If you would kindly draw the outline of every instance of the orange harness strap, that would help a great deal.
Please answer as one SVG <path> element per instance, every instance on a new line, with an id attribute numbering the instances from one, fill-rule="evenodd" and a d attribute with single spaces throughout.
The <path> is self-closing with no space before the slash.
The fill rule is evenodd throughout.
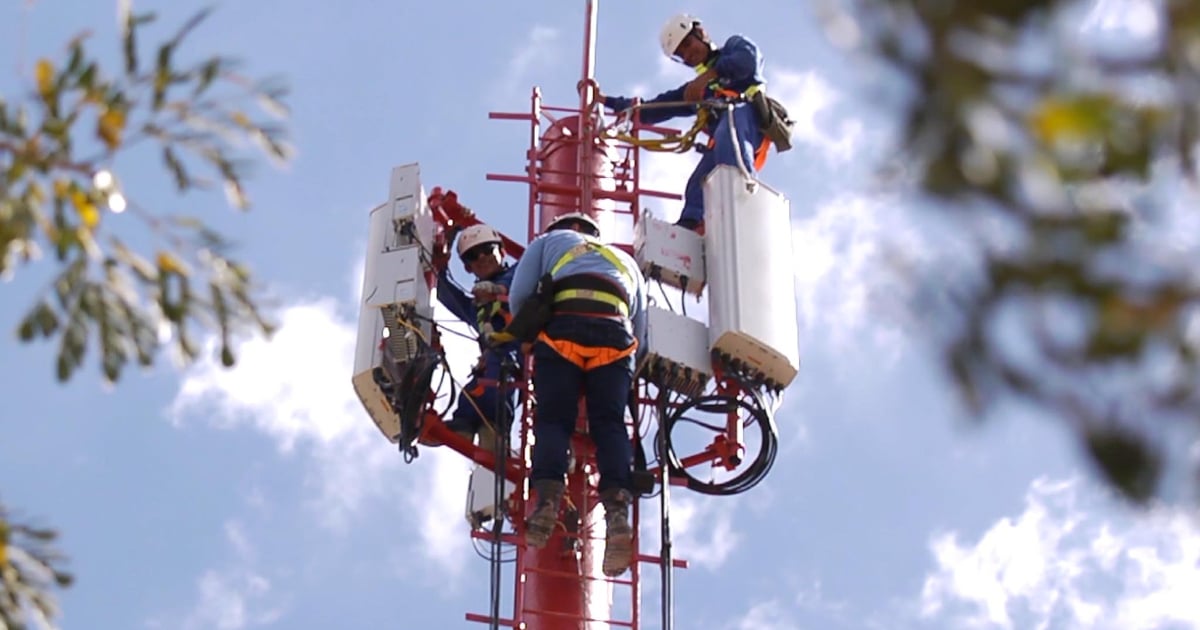
<path id="1" fill-rule="evenodd" d="M 755 171 L 761 171 L 765 164 L 769 155 L 771 146 L 772 146 L 770 139 L 764 136 L 761 142 L 755 151 L 754 156 L 753 167 Z M 710 136 L 707 143 L 707 148 L 712 149 L 715 145 L 715 137 Z"/>
<path id="2" fill-rule="evenodd" d="M 636 338 L 630 346 L 622 350 L 606 347 L 595 347 L 583 345 L 567 340 L 550 338 L 545 332 L 540 332 L 537 339 L 545 343 L 561 356 L 585 371 L 601 367 L 622 359 L 631 355 L 635 352 L 638 346 Z"/>
<path id="3" fill-rule="evenodd" d="M 765 164 L 771 147 L 771 143 L 770 139 L 764 136 L 762 141 L 756 150 L 755 153 L 753 166 L 756 171 L 761 171 Z"/>

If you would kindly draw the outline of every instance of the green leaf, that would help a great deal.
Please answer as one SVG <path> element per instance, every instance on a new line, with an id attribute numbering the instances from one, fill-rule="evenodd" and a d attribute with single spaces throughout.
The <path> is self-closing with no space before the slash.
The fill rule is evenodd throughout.
<path id="1" fill-rule="evenodd" d="M 58 316 L 48 302 L 41 300 L 31 309 L 21 321 L 18 327 L 18 335 L 21 341 L 30 341 L 39 336 L 47 337 L 56 332 L 59 326 Z"/>
<path id="2" fill-rule="evenodd" d="M 137 25 L 132 11 L 127 17 L 123 42 L 123 49 L 126 75 L 131 77 L 138 72 L 137 35 Z"/>
<path id="3" fill-rule="evenodd" d="M 195 14 L 186 22 L 182 26 L 170 42 L 173 47 L 178 46 L 188 34 L 212 14 L 214 7 L 209 6 L 202 9 Z"/>
<path id="4" fill-rule="evenodd" d="M 71 310 L 66 330 L 61 339 L 57 364 L 57 377 L 60 382 L 66 382 L 81 364 L 86 352 L 86 346 L 89 335 L 89 327 L 81 308 L 77 306 Z"/>
<path id="5" fill-rule="evenodd" d="M 165 102 L 167 89 L 171 81 L 172 70 L 171 65 L 171 57 L 173 50 L 173 45 L 169 43 L 159 47 L 153 84 L 153 109 L 157 111 L 162 108 Z"/>
<path id="6" fill-rule="evenodd" d="M 215 57 L 205 62 L 201 67 L 199 75 L 193 94 L 193 98 L 199 97 L 211 86 L 221 70 L 222 65 L 222 61 L 220 57 Z"/>
<path id="7" fill-rule="evenodd" d="M 1088 452 L 1093 461 L 1108 480 L 1128 498 L 1137 503 L 1144 503 L 1155 493 L 1162 471 L 1162 460 L 1149 446 L 1141 436 L 1128 429 L 1113 427 L 1088 429 L 1086 437 Z"/>
<path id="8" fill-rule="evenodd" d="M 93 62 L 87 65 L 83 72 L 79 75 L 78 83 L 86 92 L 90 92 L 96 88 L 95 82 L 98 71 L 96 63 Z"/>
<path id="9" fill-rule="evenodd" d="M 66 70 L 66 74 L 75 75 L 79 73 L 83 66 L 83 57 L 84 59 L 82 44 L 79 40 L 71 42 L 70 49 L 70 55 Z"/>
<path id="10" fill-rule="evenodd" d="M 178 191 L 186 191 L 190 186 L 190 180 L 181 162 L 171 146 L 169 145 L 163 147 L 163 159 L 174 178 Z"/>

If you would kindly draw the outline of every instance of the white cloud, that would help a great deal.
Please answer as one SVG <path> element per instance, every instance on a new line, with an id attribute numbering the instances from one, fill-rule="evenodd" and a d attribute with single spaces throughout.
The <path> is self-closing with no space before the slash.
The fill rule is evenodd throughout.
<path id="1" fill-rule="evenodd" d="M 765 593 L 734 621 L 723 626 L 732 630 L 798 630 L 802 628 L 846 628 L 875 627 L 872 620 L 855 614 L 847 601 L 832 599 L 824 593 L 822 582 L 818 579 L 801 580 L 797 575 L 775 575 Z M 899 626 L 894 622 L 883 627 L 892 628 Z"/>
<path id="2" fill-rule="evenodd" d="M 733 630 L 800 630 L 800 626 L 794 621 L 786 607 L 777 600 L 767 600 L 753 605 L 743 617 L 729 627 Z"/>
<path id="3" fill-rule="evenodd" d="M 462 514 L 468 471 L 460 456 L 446 449 L 422 449 L 421 458 L 406 466 L 400 453 L 380 433 L 362 407 L 351 386 L 357 322 L 341 315 L 334 299 L 324 298 L 291 305 L 278 314 L 279 329 L 271 339 L 253 338 L 237 345 L 238 363 L 229 370 L 208 359 L 191 366 L 170 409 L 171 420 L 178 425 L 202 422 L 226 430 L 249 428 L 272 438 L 284 457 L 302 457 L 312 463 L 304 482 L 314 488 L 309 506 L 321 525 L 343 534 L 353 531 L 353 521 L 364 513 L 395 512 L 398 504 L 407 503 L 415 513 L 423 514 L 422 522 L 404 521 L 418 530 L 419 551 L 453 573 L 461 569 L 466 559 L 469 540 Z M 447 334 L 444 345 L 457 378 L 474 363 L 477 345 Z M 434 316 L 441 321 L 453 317 L 438 305 Z"/>
<path id="4" fill-rule="evenodd" d="M 350 323 L 339 318 L 336 303 L 328 298 L 287 307 L 279 316 L 280 328 L 272 339 L 254 338 L 243 342 L 237 347 L 238 363 L 230 370 L 213 361 L 201 361 L 188 371 L 171 409 L 173 422 L 180 423 L 185 413 L 205 404 L 224 412 L 213 417 L 214 424 L 228 429 L 246 422 L 277 440 L 281 451 L 291 453 L 300 440 L 325 445 L 357 433 L 365 418 L 348 384 L 348 378 L 352 370 L 355 330 Z"/>
<path id="5" fill-rule="evenodd" d="M 848 349 L 863 346 L 863 334 L 869 335 L 873 360 L 886 363 L 895 358 L 905 343 L 905 333 L 897 327 L 886 325 L 888 318 L 900 323 L 904 314 L 906 287 L 902 278 L 891 267 L 893 251 L 917 254 L 930 251 L 925 243 L 926 236 L 918 234 L 912 226 L 901 222 L 894 211 L 894 205 L 883 200 L 847 193 L 817 206 L 810 217 L 793 221 L 793 244 L 796 261 L 795 278 L 803 348 L 809 342 L 827 344 L 834 349 Z"/>
<path id="6" fill-rule="evenodd" d="M 1149 0 L 1098 0 L 1078 27 L 1081 33 L 1107 32 L 1116 31 L 1141 39 L 1148 39 L 1157 35 L 1161 30 L 1161 20 L 1157 3 Z"/>
<path id="7" fill-rule="evenodd" d="M 561 33 L 559 29 L 542 25 L 534 25 L 527 36 L 522 40 L 523 44 L 508 56 L 509 63 L 492 91 L 492 100 L 499 102 L 510 102 L 525 95 L 528 88 L 525 84 L 535 71 L 549 68 L 563 58 L 561 38 Z"/>
<path id="8" fill-rule="evenodd" d="M 864 131 L 864 123 L 860 119 L 843 116 L 837 117 L 836 123 L 826 118 L 835 116 L 836 106 L 845 98 L 817 71 L 798 72 L 782 69 L 768 75 L 768 93 L 783 104 L 796 124 L 794 128 L 794 145 L 807 144 L 818 149 L 822 158 L 833 163 L 845 163 L 858 155 Z"/>
<path id="9" fill-rule="evenodd" d="M 1172 623 L 1200 625 L 1200 608 L 1195 607 L 1195 593 L 1200 592 L 1200 528 L 1192 518 L 1163 507 L 1121 523 L 1115 518 L 1103 519 L 1083 504 L 1089 502 L 1079 480 L 1052 482 L 1040 478 L 1029 487 L 1023 512 L 1015 518 L 1001 518 L 974 543 L 960 544 L 958 532 L 937 533 L 929 543 L 937 566 L 926 578 L 921 596 L 921 616 L 960 627 L 1013 628 L 1160 628 Z"/>
<path id="10" fill-rule="evenodd" d="M 737 511 L 739 499 L 731 497 L 715 497 L 696 494 L 673 487 L 670 496 L 671 535 L 673 554 L 676 559 L 685 560 L 691 565 L 704 567 L 710 570 L 717 570 L 728 560 L 741 541 L 741 536 L 734 527 L 733 516 Z M 657 496 L 642 501 L 640 516 L 640 538 L 644 553 L 657 554 L 661 547 L 660 525 L 661 499 Z"/>
<path id="11" fill-rule="evenodd" d="M 642 205 L 651 209 L 651 214 L 660 219 L 673 222 L 678 219 L 683 206 L 682 197 L 687 181 L 699 160 L 699 154 L 658 153 L 643 151 L 639 185 L 644 190 L 651 190 L 680 195 L 680 199 L 674 200 L 655 197 L 645 197 Z M 673 123 L 666 123 L 669 127 Z"/>
<path id="12" fill-rule="evenodd" d="M 258 613 L 252 609 L 253 603 L 269 595 L 271 591 L 271 584 L 265 577 L 249 571 L 235 571 L 229 572 L 207 571 L 199 580 L 200 599 L 194 613 L 182 624 L 182 628 L 217 628 L 223 630 L 236 630 L 270 624 L 281 616 L 282 610 L 272 608 Z"/>
<path id="13" fill-rule="evenodd" d="M 282 618 L 288 607 L 287 597 L 278 593 L 270 580 L 256 568 L 255 551 L 241 523 L 232 519 L 225 524 L 226 539 L 233 552 L 234 560 L 226 568 L 206 570 L 197 580 L 197 601 L 193 609 L 180 620 L 165 620 L 160 617 L 146 621 L 146 626 L 150 628 L 239 630 L 270 625 Z"/>

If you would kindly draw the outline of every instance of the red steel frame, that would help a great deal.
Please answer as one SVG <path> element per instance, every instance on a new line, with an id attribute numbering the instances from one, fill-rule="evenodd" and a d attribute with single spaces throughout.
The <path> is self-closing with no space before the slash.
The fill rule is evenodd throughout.
<path id="1" fill-rule="evenodd" d="M 499 620 L 499 626 L 533 630 L 583 630 L 590 622 L 637 630 L 640 624 L 640 563 L 662 564 L 659 557 L 638 552 L 627 577 L 612 579 L 601 574 L 599 556 L 593 551 L 601 515 L 596 495 L 597 468 L 582 409 L 572 444 L 576 465 L 568 474 L 566 504 L 577 508 L 580 526 L 573 532 L 556 532 L 544 549 L 527 549 L 523 543 L 524 517 L 528 512 L 529 490 L 526 483 L 532 421 L 531 405 L 522 405 L 519 456 L 505 468 L 505 477 L 519 488 L 508 501 L 515 532 L 503 539 L 516 547 L 513 617 Z M 642 189 L 639 178 L 640 149 L 635 145 L 598 138 L 604 120 L 594 100 L 598 91 L 593 69 L 598 0 L 587 0 L 580 99 L 577 107 L 544 106 L 539 88 L 533 87 L 528 113 L 489 113 L 489 119 L 526 121 L 531 127 L 524 175 L 487 174 L 487 180 L 523 183 L 529 187 L 527 239 L 532 241 L 555 216 L 591 207 L 598 218 L 628 216 L 636 230 L 642 196 L 681 200 L 680 194 Z M 433 406 L 432 393 L 421 438 L 445 445 L 481 465 L 494 468 L 494 456 L 448 430 Z M 680 459 L 685 468 L 708 462 L 720 463 L 727 469 L 735 468 L 742 448 L 741 423 L 732 417 L 726 435 L 720 435 L 703 452 Z M 436 187 L 428 195 L 437 223 L 466 227 L 481 221 L 458 201 L 456 193 Z M 594 585 L 628 586 L 631 590 L 631 620 L 612 620 L 608 597 L 592 597 Z M 630 133 L 635 139 L 641 131 L 673 135 L 677 130 L 639 124 L 635 115 Z M 639 550 L 639 508 L 636 500 L 631 510 L 635 550 Z M 514 258 L 522 255 L 524 247 L 505 236 L 504 250 Z M 467 613 L 466 620 L 491 624 L 490 615 Z M 532 392 L 528 377 L 518 383 L 527 401 Z M 654 402 L 643 384 L 638 394 L 644 403 Z M 632 243 L 612 243 L 632 253 Z M 661 464 L 650 471 L 661 479 Z M 686 567 L 688 563 L 674 559 L 673 566 Z M 473 532 L 477 538 L 488 539 L 490 534 Z M 683 479 L 671 478 L 672 485 L 683 485 Z M 633 435 L 637 436 L 637 418 L 633 418 Z"/>

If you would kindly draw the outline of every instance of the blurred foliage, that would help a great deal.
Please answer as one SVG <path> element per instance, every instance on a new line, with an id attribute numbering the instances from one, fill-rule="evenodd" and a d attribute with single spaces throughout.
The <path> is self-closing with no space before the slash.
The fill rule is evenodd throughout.
<path id="1" fill-rule="evenodd" d="M 248 112 L 256 106 L 275 119 L 285 118 L 284 89 L 275 82 L 249 80 L 236 72 L 237 62 L 218 55 L 187 66 L 177 63 L 185 37 L 211 13 L 204 9 L 186 22 L 170 39 L 146 51 L 139 42 L 155 14 L 128 14 L 122 18 L 122 66 L 111 74 L 85 49 L 86 34 L 70 40 L 63 59 L 37 60 L 31 95 L 14 102 L 0 96 L 0 275 L 8 277 L 48 252 L 61 269 L 18 324 L 20 340 L 55 339 L 58 345 L 57 378 L 68 381 L 83 362 L 90 346 L 97 347 L 104 378 L 113 383 L 130 361 L 151 367 L 167 331 L 183 358 L 190 360 L 198 353 L 189 326 L 220 330 L 222 363 L 234 364 L 230 337 L 242 327 L 270 335 L 272 326 L 260 315 L 255 287 L 246 266 L 229 258 L 226 239 L 194 217 L 155 213 L 138 205 L 132 190 L 124 190 L 114 162 L 132 150 L 157 155 L 178 192 L 222 186 L 230 203 L 241 210 L 250 207 L 243 180 L 248 160 L 237 151 L 246 140 L 252 141 L 271 158 L 284 161 L 291 157 L 281 124 L 256 122 Z M 128 235 L 136 227 L 145 227 L 150 235 L 145 246 L 134 246 Z"/>
<path id="2" fill-rule="evenodd" d="M 53 586 L 68 587 L 74 578 L 62 569 L 64 558 L 53 545 L 57 537 L 56 531 L 49 529 L 34 527 L 16 522 L 0 503 L 0 630 L 17 630 L 29 627 L 28 620 L 50 620 L 57 616 L 57 607 L 51 592 Z"/>
<path id="3" fill-rule="evenodd" d="M 121 67 L 110 73 L 85 49 L 86 33 L 70 40 L 63 59 L 40 59 L 34 67 L 30 94 L 14 100 L 0 95 L 0 277 L 7 279 L 49 254 L 56 266 L 53 277 L 18 324 L 17 336 L 24 342 L 47 338 L 58 343 L 57 378 L 66 382 L 80 368 L 90 347 L 98 348 L 103 378 L 114 383 L 131 360 L 149 368 L 168 336 L 186 361 L 198 354 L 189 329 L 190 325 L 220 331 L 222 363 L 233 365 L 232 336 L 243 330 L 270 335 L 273 326 L 259 314 L 262 300 L 246 266 L 230 258 L 227 240 L 195 217 L 150 212 L 122 185 L 116 158 L 138 153 L 158 156 L 168 179 L 180 193 L 222 186 L 230 203 L 239 210 L 250 207 L 243 180 L 249 161 L 240 150 L 247 139 L 273 160 L 287 161 L 291 154 L 279 122 L 256 122 L 249 112 L 256 107 L 272 119 L 286 119 L 285 89 L 274 81 L 251 81 L 238 73 L 236 61 L 217 55 L 188 66 L 178 62 L 185 37 L 211 13 L 204 9 L 185 22 L 170 39 L 145 51 L 139 41 L 155 17 L 153 13 L 122 15 Z M 64 559 L 52 545 L 56 532 L 19 524 L 0 506 L 0 630 L 26 628 L 35 621 L 52 624 L 57 613 L 51 590 L 69 585 L 72 578 L 58 567 Z"/>
<path id="4" fill-rule="evenodd" d="M 911 89 L 903 119 L 903 148 L 921 188 L 954 218 L 973 228 L 967 238 L 978 245 L 978 270 L 965 268 L 939 289 L 941 312 L 932 318 L 943 340 L 946 365 L 973 411 L 981 415 L 1005 400 L 1029 401 L 1063 419 L 1079 433 L 1080 443 L 1110 484 L 1134 501 L 1146 501 L 1158 491 L 1173 429 L 1200 425 L 1200 375 L 1194 334 L 1199 281 L 1194 251 L 1179 254 L 1145 239 L 1157 229 L 1167 233 L 1174 213 L 1196 211 L 1173 207 L 1180 184 L 1163 182 L 1155 169 L 1196 174 L 1194 150 L 1200 121 L 1200 5 L 1192 0 L 1116 3 L 1039 0 L 842 0 L 825 5 L 828 31 L 835 42 L 855 45 L 903 76 Z M 1084 25 L 1096 10 L 1124 11 Z"/>

